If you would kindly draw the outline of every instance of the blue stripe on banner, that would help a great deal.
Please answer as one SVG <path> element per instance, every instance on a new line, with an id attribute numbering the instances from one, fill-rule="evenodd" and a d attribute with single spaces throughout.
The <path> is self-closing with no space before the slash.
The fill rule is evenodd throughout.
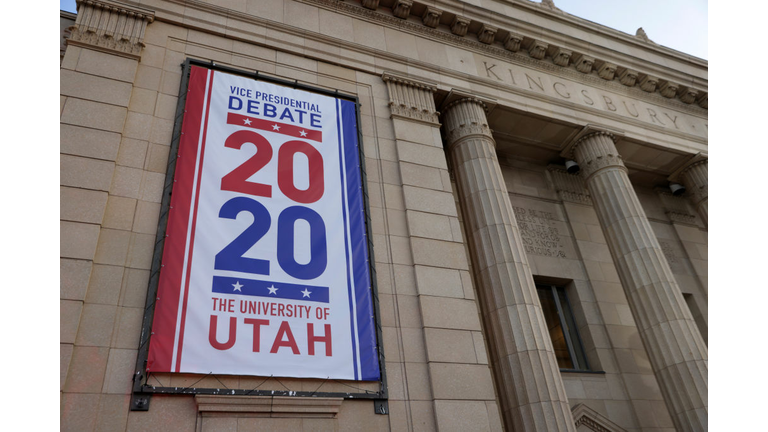
<path id="1" fill-rule="evenodd" d="M 354 372 L 354 380 L 360 380 L 357 364 L 357 358 L 358 354 L 356 340 L 354 332 L 353 300 L 352 281 L 349 276 L 350 271 L 349 240 L 347 233 L 347 212 L 348 202 L 344 185 L 345 174 L 345 170 L 342 156 L 344 151 L 343 141 L 344 135 L 342 129 L 342 117 L 340 111 L 340 100 L 336 99 L 337 128 L 339 131 L 339 153 L 340 173 L 342 200 L 342 208 L 344 227 L 344 238 L 345 240 L 344 247 L 346 259 L 346 275 L 348 288 L 348 292 L 350 315 L 350 323 L 352 350 L 352 360 Z"/>
<path id="2" fill-rule="evenodd" d="M 212 284 L 212 291 L 217 293 L 264 297 L 283 299 L 298 300 L 313 302 L 329 303 L 329 287 L 290 284 L 281 282 L 273 282 L 269 281 L 238 278 L 214 276 Z"/>
<path id="3" fill-rule="evenodd" d="M 357 314 L 356 318 L 359 344 L 359 351 L 361 367 L 360 379 L 366 381 L 380 380 L 380 373 L 376 340 L 376 330 L 373 310 L 371 280 L 369 265 L 367 234 L 365 222 L 364 203 L 358 145 L 357 120 L 354 102 L 341 100 L 341 115 L 343 119 L 344 155 L 346 178 L 347 199 L 349 211 L 349 229 L 351 236 L 352 262 Z"/>

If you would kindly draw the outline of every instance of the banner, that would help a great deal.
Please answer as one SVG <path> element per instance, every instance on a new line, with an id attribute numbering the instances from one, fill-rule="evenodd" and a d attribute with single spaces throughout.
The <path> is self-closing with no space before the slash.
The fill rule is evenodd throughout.
<path id="1" fill-rule="evenodd" d="M 353 102 L 198 67 L 192 65 L 171 198 L 147 366 L 149 372 L 203 373 L 368 380 L 380 380 L 359 154 L 355 106 Z"/>

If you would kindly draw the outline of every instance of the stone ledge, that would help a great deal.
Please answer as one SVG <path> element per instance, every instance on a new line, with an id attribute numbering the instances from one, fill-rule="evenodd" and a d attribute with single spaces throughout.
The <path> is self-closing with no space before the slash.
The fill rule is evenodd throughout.
<path id="1" fill-rule="evenodd" d="M 200 414 L 205 416 L 226 414 L 233 417 L 250 417 L 257 415 L 269 417 L 326 418 L 336 418 L 344 398 L 314 397 L 255 396 L 198 395 L 194 397 Z"/>

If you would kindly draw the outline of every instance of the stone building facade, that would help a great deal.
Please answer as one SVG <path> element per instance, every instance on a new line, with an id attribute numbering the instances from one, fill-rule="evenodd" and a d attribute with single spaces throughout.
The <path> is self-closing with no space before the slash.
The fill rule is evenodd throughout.
<path id="1" fill-rule="evenodd" d="M 707 428 L 707 62 L 653 43 L 642 31 L 631 36 L 564 13 L 550 1 L 474 0 L 147 0 L 137 1 L 81 0 L 61 64 L 61 430 L 191 430 L 624 431 L 701 431 Z M 386 401 L 337 397 L 235 396 L 196 394 L 151 394 L 148 410 L 135 410 L 134 379 L 160 223 L 182 75 L 181 65 L 188 57 L 357 96 L 359 100 L 387 391 Z M 380 384 L 281 378 L 169 374 L 143 378 L 149 386 L 337 392 L 378 391 Z M 673 192 L 669 185 L 684 185 L 685 193 Z"/>

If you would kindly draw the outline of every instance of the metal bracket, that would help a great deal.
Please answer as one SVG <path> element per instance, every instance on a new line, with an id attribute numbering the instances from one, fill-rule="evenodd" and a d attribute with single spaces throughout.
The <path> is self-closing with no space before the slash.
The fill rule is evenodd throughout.
<path id="1" fill-rule="evenodd" d="M 386 399 L 375 399 L 374 402 L 374 406 L 375 414 L 382 415 L 388 415 L 389 413 L 388 404 L 388 400 Z"/>
<path id="2" fill-rule="evenodd" d="M 149 409 L 151 394 L 145 393 L 142 394 L 138 393 L 134 393 L 132 396 L 130 411 L 148 411 Z"/>

